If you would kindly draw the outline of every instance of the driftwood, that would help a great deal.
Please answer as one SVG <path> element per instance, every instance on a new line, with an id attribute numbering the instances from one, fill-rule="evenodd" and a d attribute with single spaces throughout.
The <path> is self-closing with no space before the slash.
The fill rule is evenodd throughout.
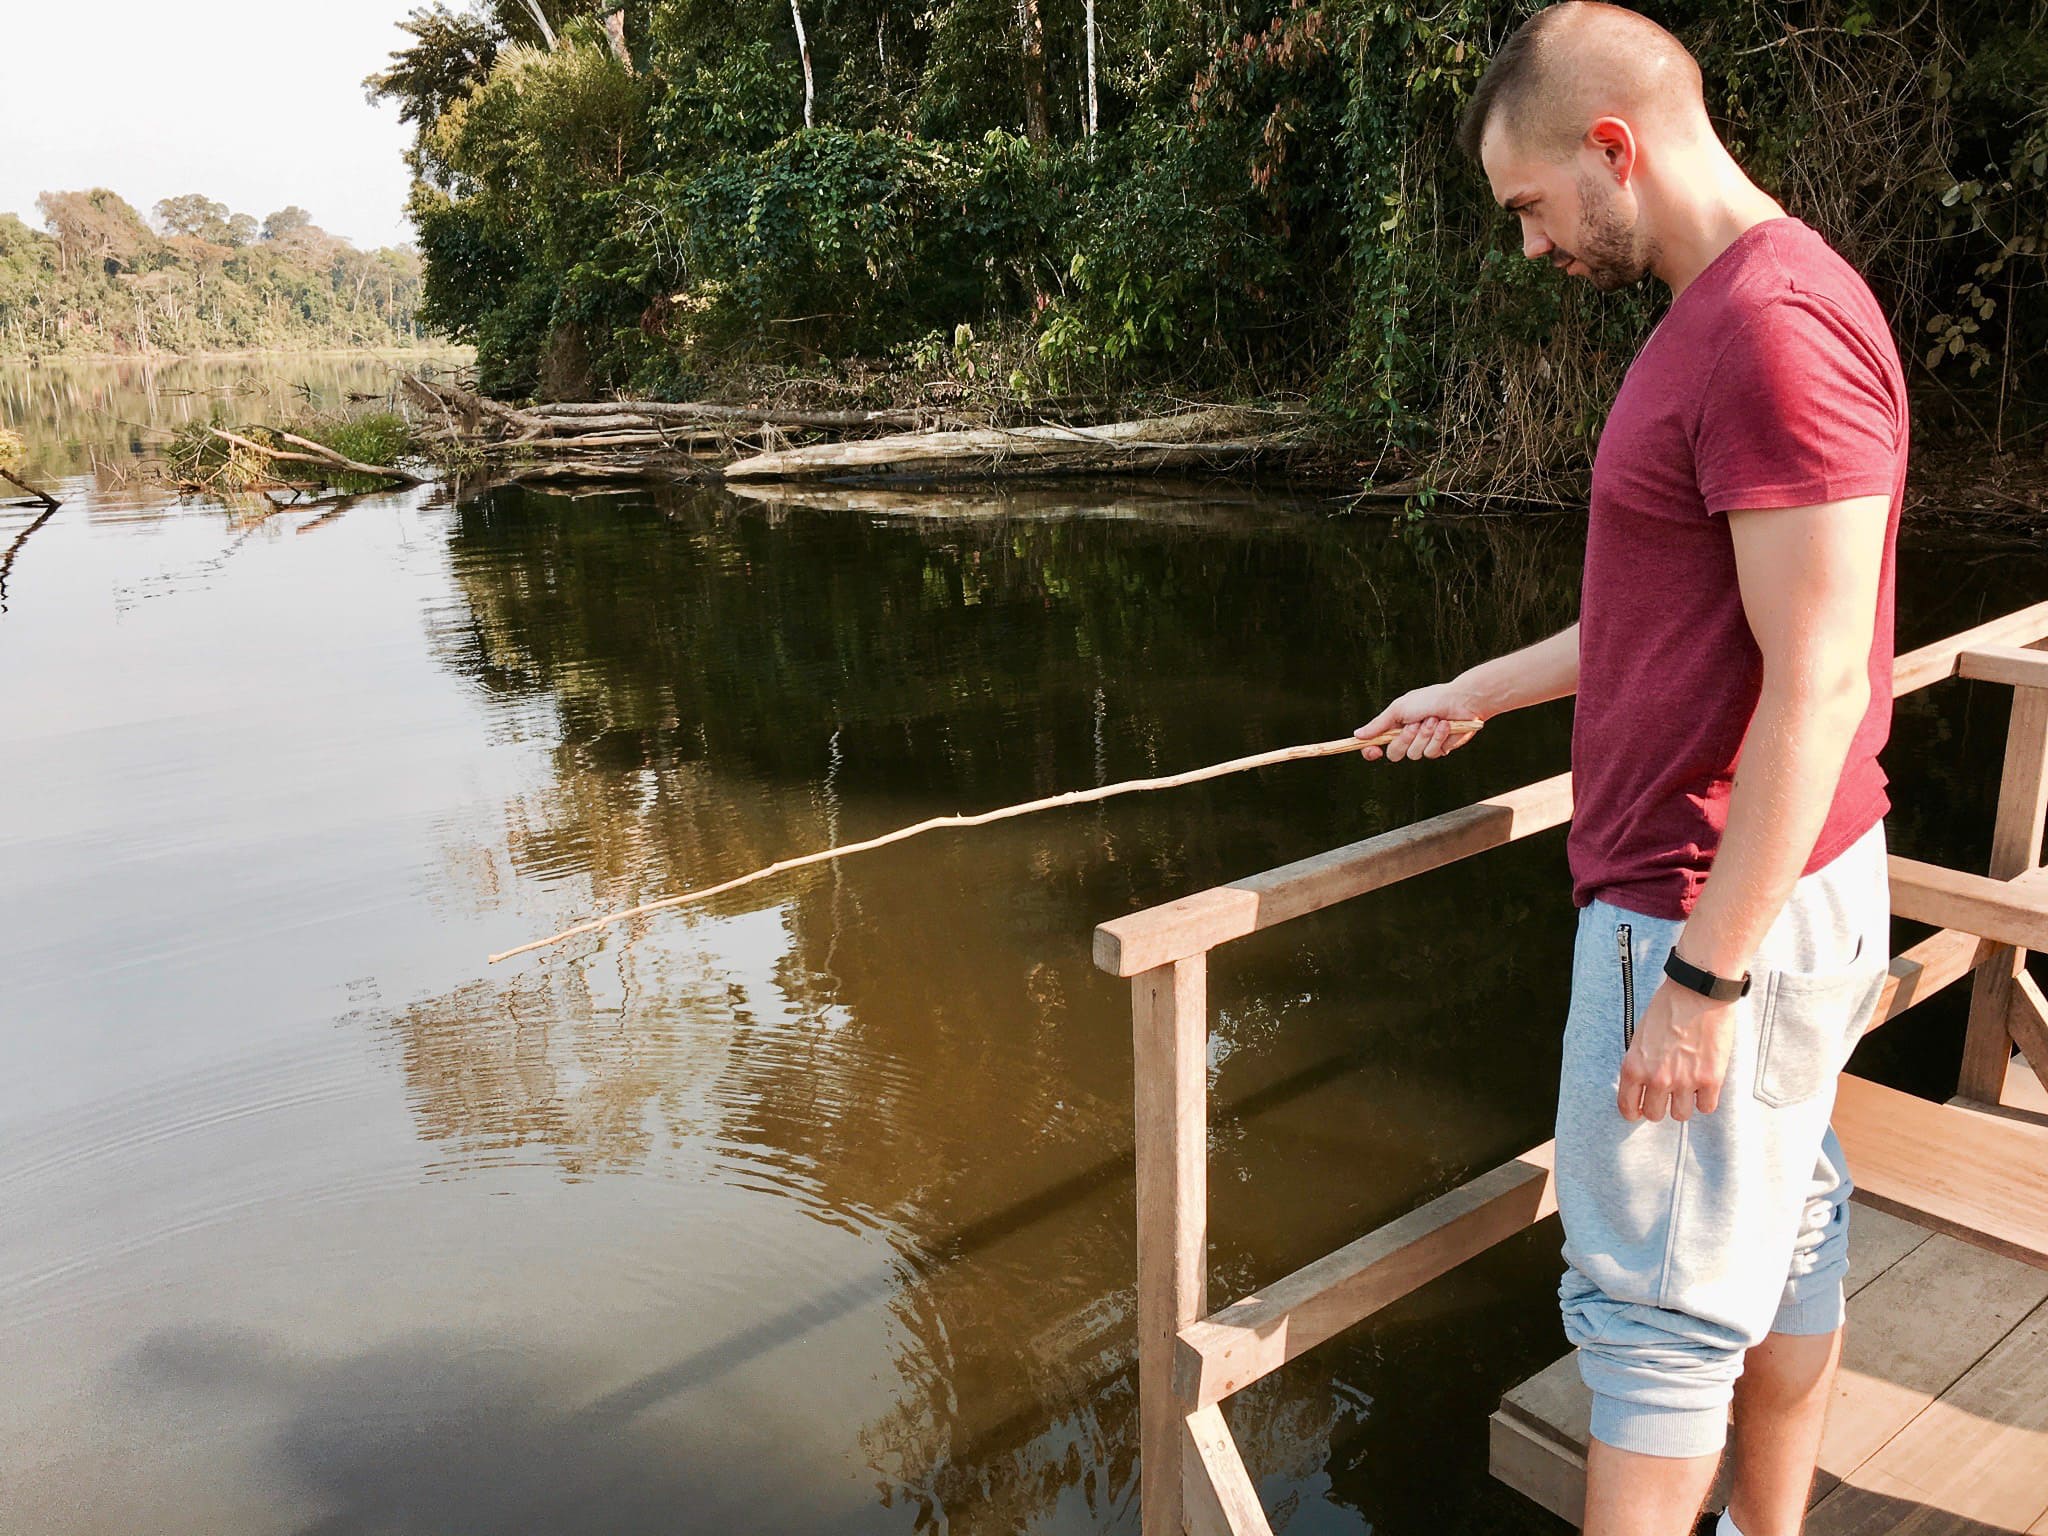
<path id="1" fill-rule="evenodd" d="M 1049 473 L 1159 468 L 1231 460 L 1290 445 L 1293 433 L 1271 429 L 1278 413 L 1228 407 L 1197 410 L 1172 416 L 1086 427 L 1056 425 L 897 434 L 853 442 L 814 445 L 758 455 L 727 466 L 725 476 L 730 480 L 814 477 L 852 473 L 932 476 Z"/>
<path id="2" fill-rule="evenodd" d="M 209 433 L 229 443 L 277 461 L 307 463 L 409 485 L 421 483 L 421 477 L 396 467 L 369 465 L 348 458 L 321 444 L 285 431 L 278 431 L 277 436 L 307 451 L 293 452 L 273 448 L 217 427 L 208 427 Z"/>
<path id="3" fill-rule="evenodd" d="M 799 409 L 692 402 L 616 401 L 538 405 L 523 414 L 545 420 L 559 420 L 582 416 L 619 416 L 672 422 L 765 424 L 794 429 L 839 430 L 887 427 L 915 428 L 929 418 L 915 411 Z"/>
<path id="4" fill-rule="evenodd" d="M 0 468 L 0 478 L 12 484 L 40 503 L 48 511 L 54 511 L 60 504 L 59 500 L 45 491 L 23 480 L 4 468 Z"/>
<path id="5" fill-rule="evenodd" d="M 1299 443 L 1299 418 L 1294 413 L 1234 407 L 1196 409 L 1168 416 L 1098 425 L 1049 424 L 1017 427 L 930 428 L 937 411 L 786 409 L 763 405 L 628 400 L 553 403 L 516 409 L 450 383 L 401 375 L 401 388 L 426 421 L 425 431 L 467 454 L 556 465 L 545 471 L 521 470 L 505 478 L 558 480 L 626 478 L 635 464 L 651 479 L 674 474 L 680 461 L 694 474 L 698 446 L 716 448 L 728 481 L 895 475 L 921 479 L 1163 470 L 1184 467 L 1221 468 L 1294 448 Z M 790 445 L 785 432 L 851 434 L 831 442 Z M 741 438 L 752 438 L 759 451 L 735 453 Z M 859 436 L 905 425 L 927 429 Z M 602 465 L 583 459 L 587 452 L 602 456 Z"/>
<path id="6" fill-rule="evenodd" d="M 1260 753 L 1169 776 L 1124 781 L 973 814 L 934 817 L 874 838 L 788 859 L 706 888 L 668 896 L 588 920 L 549 936 L 488 956 L 491 964 L 652 913 L 702 901 L 785 872 L 897 843 L 933 830 L 979 826 L 1055 808 L 1100 801 L 1123 795 L 1173 788 L 1267 766 L 1336 755 L 1388 744 L 1401 733 L 1398 729 L 1368 738 L 1351 736 Z M 1475 718 L 1450 722 L 1461 735 L 1479 731 L 1485 723 Z"/>

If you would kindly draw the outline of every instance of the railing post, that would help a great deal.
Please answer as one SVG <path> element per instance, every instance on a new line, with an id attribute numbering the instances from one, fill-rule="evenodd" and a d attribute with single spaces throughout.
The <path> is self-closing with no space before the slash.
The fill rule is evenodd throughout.
<path id="1" fill-rule="evenodd" d="M 1988 874 L 1997 879 L 2009 879 L 2039 867 L 2048 805 L 2048 688 L 2016 686 L 2014 693 Z M 2014 1046 L 2009 1021 L 2015 1006 L 2024 1005 L 2014 982 L 2025 966 L 2026 951 L 2000 945 L 1978 968 L 1975 976 L 1958 1089 L 1960 1096 L 1990 1104 L 2000 1103 Z"/>
<path id="2" fill-rule="evenodd" d="M 1133 977 L 1140 1493 L 1142 1536 L 1181 1536 L 1186 1524 L 1182 1488 L 1186 1411 L 1172 1391 L 1177 1331 L 1206 1311 L 1206 1105 L 1207 1067 L 1206 954 L 1199 954 Z"/>

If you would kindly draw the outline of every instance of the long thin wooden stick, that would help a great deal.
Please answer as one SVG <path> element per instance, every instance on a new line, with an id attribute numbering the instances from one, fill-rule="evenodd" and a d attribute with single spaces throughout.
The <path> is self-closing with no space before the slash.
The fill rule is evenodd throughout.
<path id="1" fill-rule="evenodd" d="M 557 933 L 489 956 L 491 964 L 654 912 L 699 902 L 784 872 L 892 844 L 936 829 L 973 827 L 1055 808 L 1099 801 L 1122 795 L 1177 787 L 1258 768 L 1387 745 L 1401 733 L 1398 729 L 1368 738 L 1350 736 L 1251 755 L 1175 775 L 1124 781 L 973 814 L 934 817 L 871 839 L 783 860 L 707 888 L 671 895 L 579 923 Z M 1474 718 L 1449 721 L 1455 734 L 1468 735 L 1481 729 L 1484 722 Z"/>

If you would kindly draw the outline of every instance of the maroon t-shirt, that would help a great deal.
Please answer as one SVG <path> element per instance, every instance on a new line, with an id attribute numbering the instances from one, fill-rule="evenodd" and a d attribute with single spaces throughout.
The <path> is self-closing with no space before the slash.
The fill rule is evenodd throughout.
<path id="1" fill-rule="evenodd" d="M 1891 498 L 1871 657 L 1871 704 L 1852 741 L 1829 815 L 1804 868 L 1818 870 L 1877 822 L 1890 807 L 1877 755 L 1888 734 L 1892 696 L 1894 545 L 1906 470 L 1908 426 L 1904 379 L 1887 321 L 1862 278 L 1804 222 L 1784 217 L 1748 229 L 1679 295 L 1631 366 L 1600 439 L 1594 466 L 1581 610 L 1579 687 L 1573 741 L 1575 815 L 1568 846 L 1577 904 L 1597 898 L 1646 914 L 1679 919 L 1692 910 L 1721 841 L 1736 762 L 1760 692 L 1761 656 L 1744 614 L 1726 511 L 1803 506 L 1878 493 Z"/>

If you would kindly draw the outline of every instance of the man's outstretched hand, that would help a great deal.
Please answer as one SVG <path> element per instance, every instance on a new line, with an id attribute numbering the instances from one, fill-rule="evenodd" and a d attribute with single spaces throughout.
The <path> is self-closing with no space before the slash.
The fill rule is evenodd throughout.
<path id="1" fill-rule="evenodd" d="M 1468 722 L 1487 718 L 1477 700 L 1454 684 L 1437 684 L 1413 690 L 1392 701 L 1379 715 L 1353 733 L 1362 740 L 1395 731 L 1399 733 L 1384 746 L 1363 746 L 1361 755 L 1369 761 L 1385 757 L 1394 762 L 1418 757 L 1438 758 L 1468 743 L 1476 733 Z"/>

